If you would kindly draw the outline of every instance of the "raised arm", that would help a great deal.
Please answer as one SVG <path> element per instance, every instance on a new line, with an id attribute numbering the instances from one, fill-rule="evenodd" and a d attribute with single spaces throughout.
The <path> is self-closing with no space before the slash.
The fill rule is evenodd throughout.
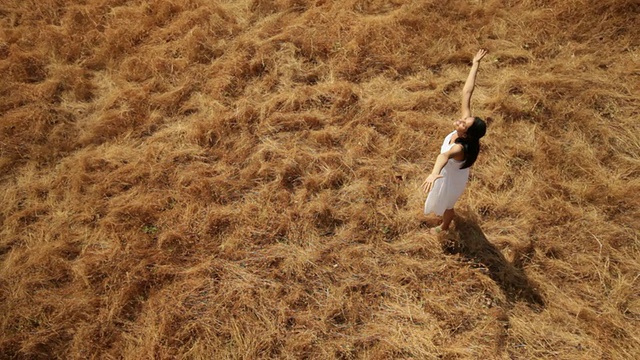
<path id="1" fill-rule="evenodd" d="M 480 49 L 474 57 L 473 60 L 472 66 L 462 91 L 462 101 L 461 106 L 462 118 L 466 118 L 471 116 L 471 106 L 470 108 L 471 98 L 475 85 L 476 76 L 479 66 L 481 60 L 488 52 L 484 49 Z"/>

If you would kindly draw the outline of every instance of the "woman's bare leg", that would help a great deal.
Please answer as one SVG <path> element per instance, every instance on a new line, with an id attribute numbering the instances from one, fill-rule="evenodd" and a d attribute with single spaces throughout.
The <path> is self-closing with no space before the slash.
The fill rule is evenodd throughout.
<path id="1" fill-rule="evenodd" d="M 445 210 L 445 211 L 443 215 L 443 220 L 441 225 L 440 226 L 441 230 L 446 231 L 448 230 L 451 223 L 454 217 L 455 213 L 453 208 Z"/>

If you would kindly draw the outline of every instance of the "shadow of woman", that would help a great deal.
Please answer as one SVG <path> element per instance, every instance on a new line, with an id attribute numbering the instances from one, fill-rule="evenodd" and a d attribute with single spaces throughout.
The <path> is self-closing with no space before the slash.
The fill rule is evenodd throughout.
<path id="1" fill-rule="evenodd" d="M 442 245 L 445 252 L 451 254 L 459 254 L 466 260 L 482 265 L 486 268 L 491 279 L 496 282 L 504 293 L 508 301 L 512 304 L 518 301 L 525 301 L 535 309 L 540 310 L 545 306 L 544 300 L 538 291 L 536 285 L 528 279 L 522 267 L 525 254 L 518 251 L 513 262 L 509 262 L 497 247 L 489 241 L 477 223 L 476 215 L 467 213 L 462 216 L 455 216 L 455 229 L 447 236 Z"/>

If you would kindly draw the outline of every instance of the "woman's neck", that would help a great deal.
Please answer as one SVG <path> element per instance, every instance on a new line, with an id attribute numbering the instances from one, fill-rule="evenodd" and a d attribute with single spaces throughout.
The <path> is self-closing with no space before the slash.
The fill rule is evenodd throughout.
<path id="1" fill-rule="evenodd" d="M 456 139 L 457 138 L 462 138 L 466 135 L 465 134 L 460 132 L 461 131 L 456 130 L 456 132 L 452 138 Z"/>

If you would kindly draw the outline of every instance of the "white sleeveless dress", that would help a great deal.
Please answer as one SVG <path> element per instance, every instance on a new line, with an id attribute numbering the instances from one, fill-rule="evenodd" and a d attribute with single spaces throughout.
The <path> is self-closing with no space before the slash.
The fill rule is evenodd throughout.
<path id="1" fill-rule="evenodd" d="M 434 213 L 441 217 L 446 209 L 452 209 L 454 205 L 465 189 L 469 175 L 469 168 L 461 169 L 459 168 L 465 161 L 460 161 L 450 158 L 442 169 L 440 173 L 443 177 L 438 179 L 434 182 L 433 186 L 426 199 L 424 209 L 424 214 Z M 447 152 L 456 143 L 450 144 L 451 137 L 457 132 L 455 130 L 445 138 L 441 148 L 441 153 Z"/>

